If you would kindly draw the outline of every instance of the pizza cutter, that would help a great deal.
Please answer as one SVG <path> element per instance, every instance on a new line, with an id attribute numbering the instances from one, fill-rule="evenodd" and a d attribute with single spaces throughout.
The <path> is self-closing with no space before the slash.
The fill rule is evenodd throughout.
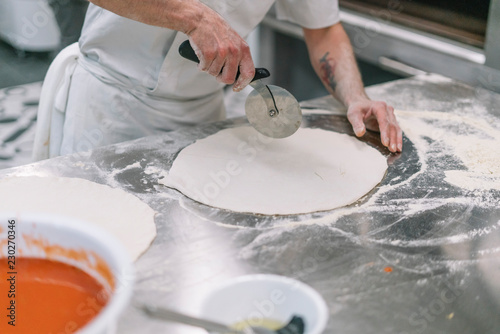
<path id="1" fill-rule="evenodd" d="M 284 138 L 289 136 L 296 132 L 301 125 L 302 117 L 301 109 L 298 102 L 293 95 L 286 90 L 280 87 L 272 85 L 266 85 L 260 80 L 270 76 L 269 70 L 262 68 L 256 68 L 255 75 L 250 84 L 254 89 L 247 97 L 245 105 L 245 111 L 249 122 L 257 131 L 266 136 L 274 138 Z M 180 55 L 187 59 L 191 60 L 198 63 L 199 59 L 187 39 L 180 45 L 179 50 Z M 239 76 L 239 71 L 237 77 Z"/>

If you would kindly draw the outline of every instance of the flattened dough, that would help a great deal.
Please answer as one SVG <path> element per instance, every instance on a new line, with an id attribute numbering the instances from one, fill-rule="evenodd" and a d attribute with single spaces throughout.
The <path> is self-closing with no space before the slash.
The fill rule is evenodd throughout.
<path id="1" fill-rule="evenodd" d="M 129 252 L 133 260 L 137 259 L 150 245 L 156 235 L 156 229 L 154 221 L 155 211 L 136 197 L 121 190 L 82 179 L 77 178 L 45 177 L 29 176 L 27 177 L 10 177 L 0 180 L 0 211 L 16 213 L 30 212 L 62 215 L 72 217 L 97 225 L 116 237 Z"/>
<path id="2" fill-rule="evenodd" d="M 328 210 L 351 204 L 367 193 L 381 181 L 387 169 L 386 158 L 375 149 L 351 136 L 319 129 L 300 129 L 293 135 L 284 139 L 274 139 L 263 136 L 249 126 L 226 129 L 208 137 L 197 141 L 180 152 L 173 164 L 166 178 L 159 181 L 165 185 L 177 189 L 187 196 L 206 205 L 238 212 L 246 212 L 270 215 L 281 215 L 305 213 Z"/>

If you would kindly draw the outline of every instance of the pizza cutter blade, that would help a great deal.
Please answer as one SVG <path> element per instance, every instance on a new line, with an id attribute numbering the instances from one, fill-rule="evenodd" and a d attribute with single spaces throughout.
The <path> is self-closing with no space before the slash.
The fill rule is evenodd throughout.
<path id="1" fill-rule="evenodd" d="M 245 111 L 249 122 L 257 131 L 266 136 L 274 138 L 285 138 L 295 133 L 301 125 L 302 119 L 302 113 L 298 102 L 293 95 L 286 90 L 280 87 L 272 85 L 266 85 L 260 80 L 270 76 L 269 70 L 262 68 L 256 68 L 255 76 L 250 84 L 254 90 L 248 95 L 245 105 Z M 179 50 L 180 55 L 195 62 L 200 62 L 187 39 L 180 45 Z"/>
<path id="2" fill-rule="evenodd" d="M 250 84 L 254 89 L 248 96 L 245 105 L 245 109 L 246 115 L 249 121 L 255 129 L 264 135 L 274 138 L 285 138 L 295 133 L 301 125 L 302 119 L 302 113 L 298 102 L 292 94 L 280 87 L 272 85 L 264 85 L 260 79 L 251 82 Z"/>

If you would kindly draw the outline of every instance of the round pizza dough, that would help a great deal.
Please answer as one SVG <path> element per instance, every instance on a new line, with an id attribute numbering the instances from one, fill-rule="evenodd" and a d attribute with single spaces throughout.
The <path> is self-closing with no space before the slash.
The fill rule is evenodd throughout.
<path id="1" fill-rule="evenodd" d="M 156 235 L 156 229 L 154 221 L 155 211 L 136 197 L 124 191 L 78 178 L 46 177 L 29 176 L 27 177 L 10 177 L 0 180 L 0 211 L 16 213 L 21 213 L 25 212 L 51 214 L 72 217 L 98 226 L 116 237 L 130 253 L 132 259 L 136 260 L 150 245 Z"/>
<path id="2" fill-rule="evenodd" d="M 187 196 L 206 205 L 238 212 L 244 212 L 271 215 L 299 214 L 333 209 L 353 203 L 367 193 L 381 181 L 387 169 L 387 159 L 377 150 L 351 136 L 319 129 L 300 129 L 292 136 L 282 139 L 267 138 L 250 127 L 245 126 L 226 129 L 200 140 L 185 148 L 179 153 L 166 177 L 159 181 L 164 185 L 177 189 Z"/>

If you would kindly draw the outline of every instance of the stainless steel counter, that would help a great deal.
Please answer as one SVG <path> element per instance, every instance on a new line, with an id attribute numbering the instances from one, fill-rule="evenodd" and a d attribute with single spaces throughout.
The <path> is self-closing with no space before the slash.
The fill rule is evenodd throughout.
<path id="1" fill-rule="evenodd" d="M 442 174 L 448 169 L 464 169 L 461 162 L 429 136 L 417 144 L 405 137 L 403 154 L 392 155 L 378 144 L 377 135 L 370 132 L 363 140 L 376 147 L 389 158 L 388 174 L 377 188 L 353 205 L 328 212 L 289 216 L 270 217 L 248 214 L 238 214 L 207 207 L 186 198 L 180 193 L 157 184 L 163 172 L 169 169 L 179 150 L 198 139 L 224 128 L 246 124 L 243 118 L 177 130 L 159 137 L 146 138 L 99 149 L 89 153 L 58 158 L 1 172 L 0 177 L 11 175 L 52 175 L 82 178 L 120 188 L 137 196 L 158 212 L 156 219 L 158 235 L 151 247 L 137 262 L 136 299 L 153 302 L 182 311 L 195 311 L 204 294 L 216 284 L 232 277 L 252 273 L 272 273 L 294 277 L 310 285 L 322 294 L 331 310 L 327 333 L 500 333 L 500 194 L 498 190 L 466 190 L 446 182 Z M 368 91 L 371 97 L 385 100 L 400 110 L 429 110 L 493 121 L 492 126 L 500 132 L 500 95 L 434 76 L 423 76 L 370 87 Z M 198 329 L 150 320 L 130 306 L 119 322 L 118 333 L 205 333 Z M 302 105 L 333 110 L 332 114 L 313 114 L 304 116 L 305 125 L 353 134 L 349 125 L 330 97 L 306 102 Z M 446 131 L 459 132 L 465 129 L 449 126 Z M 427 147 L 424 153 L 419 147 Z"/>

